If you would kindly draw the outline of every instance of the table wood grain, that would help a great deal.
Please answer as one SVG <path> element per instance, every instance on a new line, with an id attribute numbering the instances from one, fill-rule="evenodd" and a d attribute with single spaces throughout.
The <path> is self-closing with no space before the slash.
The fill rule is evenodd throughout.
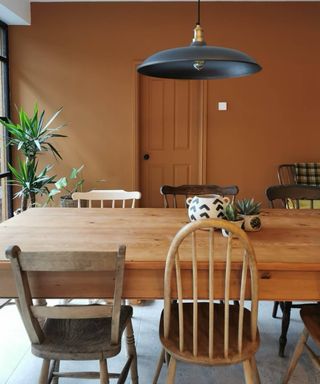
<path id="1" fill-rule="evenodd" d="M 5 258 L 5 250 L 8 245 L 17 244 L 25 251 L 47 250 L 105 250 L 112 249 L 124 243 L 127 247 L 125 271 L 124 298 L 149 299 L 161 298 L 163 293 L 163 278 L 166 255 L 170 242 L 179 228 L 188 222 L 186 209 L 142 208 L 131 209 L 59 208 L 33 208 L 0 224 L 0 297 L 15 297 L 16 294 L 9 263 Z M 261 216 L 263 227 L 261 231 L 248 233 L 256 252 L 259 274 L 259 297 L 263 300 L 320 300 L 320 210 L 264 210 Z M 101 272 L 89 274 L 59 272 L 44 275 L 40 278 L 36 272 L 32 276 L 32 288 L 38 297 L 96 297 L 102 295 L 108 296 L 108 287 Z M 216 274 L 216 294 L 218 298 L 223 293 L 223 258 L 221 258 L 221 268 L 217 267 Z M 188 244 L 184 245 L 183 277 L 190 281 L 190 268 Z M 239 285 L 240 273 L 236 261 L 233 266 L 231 295 L 235 292 Z M 207 263 L 199 261 L 199 279 L 204 290 L 207 283 Z M 226 241 L 222 236 L 217 236 L 217 247 L 223 249 Z"/>

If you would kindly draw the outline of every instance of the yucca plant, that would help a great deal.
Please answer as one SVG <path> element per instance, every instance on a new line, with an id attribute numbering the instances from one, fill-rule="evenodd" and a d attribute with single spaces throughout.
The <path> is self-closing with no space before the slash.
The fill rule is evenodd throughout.
<path id="1" fill-rule="evenodd" d="M 16 125 L 10 120 L 7 121 L 0 119 L 0 123 L 2 123 L 10 134 L 9 145 L 17 146 L 15 147 L 22 152 L 27 159 L 31 161 L 35 159 L 38 153 L 44 151 L 51 151 L 55 157 L 61 158 L 61 155 L 51 142 L 49 141 L 54 138 L 65 137 L 67 136 L 57 133 L 64 125 L 59 126 L 51 129 L 50 126 L 63 109 L 61 108 L 51 116 L 47 123 L 44 123 L 44 118 L 45 112 L 44 110 L 39 114 L 37 103 L 34 108 L 33 114 L 30 118 L 22 108 L 18 111 L 19 121 Z"/>
<path id="2" fill-rule="evenodd" d="M 238 200 L 236 202 L 236 208 L 239 214 L 244 215 L 257 215 L 260 213 L 261 203 L 259 202 L 255 202 L 253 198 L 249 199 L 245 198 L 246 199 Z"/>
<path id="3" fill-rule="evenodd" d="M 18 187 L 22 188 L 16 193 L 14 197 L 21 197 L 21 210 L 23 211 L 27 209 L 29 198 L 31 202 L 31 206 L 35 206 L 36 202 L 36 194 L 45 195 L 49 195 L 49 190 L 48 186 L 54 182 L 55 176 L 49 176 L 48 173 L 52 167 L 50 166 L 45 166 L 39 173 L 37 172 L 38 162 L 36 161 L 25 161 L 18 160 L 18 168 L 15 168 L 9 164 L 7 165 L 15 179 L 8 182 L 12 185 L 20 186 Z"/>
<path id="4" fill-rule="evenodd" d="M 49 194 L 49 190 L 48 185 L 54 182 L 54 177 L 48 176 L 48 172 L 52 167 L 48 165 L 41 171 L 37 174 L 37 155 L 41 152 L 48 151 L 52 153 L 55 158 L 62 158 L 59 152 L 50 141 L 55 138 L 67 137 L 64 135 L 57 133 L 64 125 L 51 128 L 51 125 L 60 113 L 62 108 L 55 112 L 45 124 L 44 119 L 45 111 L 40 112 L 36 103 L 31 117 L 21 108 L 18 112 L 18 123 L 14 124 L 10 119 L 8 121 L 0 119 L 0 123 L 6 128 L 9 134 L 9 145 L 15 146 L 24 156 L 25 160 L 19 160 L 17 169 L 9 163 L 8 166 L 14 178 L 8 182 L 12 185 L 18 186 L 22 189 L 15 194 L 15 197 L 21 197 L 21 210 L 27 209 L 29 198 L 31 202 L 31 206 L 35 206 L 36 195 Z M 53 197 L 49 196 L 50 200 Z"/>

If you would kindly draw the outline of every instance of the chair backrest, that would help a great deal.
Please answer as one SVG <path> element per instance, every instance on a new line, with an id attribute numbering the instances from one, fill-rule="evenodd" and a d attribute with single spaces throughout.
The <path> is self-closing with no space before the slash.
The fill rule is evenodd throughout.
<path id="1" fill-rule="evenodd" d="M 301 208 L 301 201 L 306 199 L 307 203 L 307 208 L 314 209 L 314 204 L 315 200 L 320 200 L 320 187 L 315 186 L 303 185 L 275 185 L 267 188 L 266 195 L 272 208 L 276 208 L 276 200 L 280 201 L 281 207 L 284 208 L 294 208 L 298 209 Z"/>
<path id="2" fill-rule="evenodd" d="M 214 219 L 196 221 L 188 224 L 181 228 L 172 241 L 167 255 L 164 284 L 164 338 L 168 337 L 170 328 L 171 302 L 174 298 L 172 293 L 177 291 L 179 324 L 179 348 L 182 353 L 185 345 L 184 332 L 184 295 L 191 286 L 190 280 L 181 278 L 183 271 L 183 265 L 188 257 L 192 266 L 193 336 L 193 355 L 197 357 L 198 345 L 198 327 L 208 327 L 208 357 L 212 358 L 214 351 L 214 340 L 215 322 L 214 313 L 215 299 L 223 299 L 215 296 L 215 288 L 217 283 L 215 279 L 215 272 L 224 268 L 224 330 L 218 330 L 224 333 L 224 356 L 228 358 L 229 350 L 229 321 L 230 299 L 239 299 L 238 348 L 241 354 L 242 346 L 244 310 L 244 300 L 248 294 L 251 299 L 251 335 L 252 341 L 256 340 L 258 304 L 258 280 L 256 262 L 254 250 L 245 232 L 234 224 L 224 220 Z M 198 324 L 198 285 L 203 284 L 198 277 L 199 268 L 208 268 L 208 277 L 207 297 L 200 297 L 208 301 L 209 309 L 209 324 Z M 236 293 L 232 292 L 236 297 L 231 297 L 231 267 L 234 260 L 241 267 L 241 286 Z M 214 230 L 223 228 L 233 235 L 227 238 L 222 237 L 221 232 Z M 248 287 L 247 281 L 248 271 L 250 275 L 250 287 Z"/>
<path id="3" fill-rule="evenodd" d="M 29 337 L 32 343 L 40 343 L 45 339 L 38 318 L 77 319 L 111 317 L 111 342 L 118 345 L 119 339 L 119 325 L 125 254 L 126 248 L 123 244 L 116 251 L 84 252 L 22 252 L 18 246 L 11 246 L 6 251 L 6 257 L 10 260 L 18 295 L 18 304 L 23 321 Z M 71 305 L 51 307 L 35 305 L 32 300 L 34 298 L 29 284 L 28 275 L 29 272 L 56 272 L 59 271 L 81 271 L 85 272 L 100 271 L 106 272 L 106 279 L 110 279 L 110 283 L 114 285 L 114 292 L 112 304 L 104 305 Z"/>
<path id="4" fill-rule="evenodd" d="M 297 184 L 297 182 L 295 170 L 295 164 L 280 164 L 278 167 L 278 177 L 279 183 L 283 185 L 292 184 Z"/>
<path id="5" fill-rule="evenodd" d="M 116 208 L 116 202 L 120 201 L 122 208 L 126 208 L 126 202 L 131 200 L 131 204 L 130 207 L 133 208 L 135 207 L 135 201 L 141 198 L 141 193 L 137 191 L 106 190 L 101 191 L 95 190 L 96 191 L 84 192 L 76 192 L 72 194 L 72 199 L 78 201 L 78 208 L 82 207 L 81 206 L 81 200 L 89 201 L 89 208 L 92 208 L 92 201 L 100 201 L 100 207 L 103 208 L 104 206 L 104 201 L 111 201 L 112 208 Z"/>
<path id="6" fill-rule="evenodd" d="M 235 185 L 223 187 L 216 185 L 208 185 L 187 185 L 175 186 L 165 185 L 161 186 L 160 191 L 164 198 L 164 207 L 167 208 L 171 207 L 177 208 L 179 204 L 178 205 L 177 197 L 181 196 L 181 201 L 183 201 L 183 206 L 186 206 L 186 202 L 187 198 L 191 196 L 211 194 L 216 194 L 224 196 L 232 196 L 232 202 L 239 191 L 239 188 Z M 169 199 L 172 200 L 172 204 L 169 204 Z"/>

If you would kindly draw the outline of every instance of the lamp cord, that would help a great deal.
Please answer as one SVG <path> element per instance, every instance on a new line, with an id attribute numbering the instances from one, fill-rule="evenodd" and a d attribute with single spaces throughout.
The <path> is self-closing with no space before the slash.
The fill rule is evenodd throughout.
<path id="1" fill-rule="evenodd" d="M 197 25 L 200 25 L 200 0 L 198 0 L 197 9 L 198 16 L 197 14 L 198 17 L 197 18 Z"/>

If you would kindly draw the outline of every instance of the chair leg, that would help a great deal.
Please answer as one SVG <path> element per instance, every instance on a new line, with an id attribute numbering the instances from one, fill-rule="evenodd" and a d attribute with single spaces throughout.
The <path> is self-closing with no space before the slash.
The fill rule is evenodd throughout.
<path id="1" fill-rule="evenodd" d="M 279 301 L 275 301 L 274 303 L 272 315 L 273 318 L 277 318 L 277 313 L 279 305 Z"/>
<path id="2" fill-rule="evenodd" d="M 126 329 L 127 351 L 128 355 L 133 357 L 132 358 L 132 359 L 130 367 L 131 380 L 132 384 L 138 384 L 138 379 L 137 360 L 137 356 L 134 336 L 131 318 L 128 322 Z"/>
<path id="3" fill-rule="evenodd" d="M 297 364 L 299 358 L 303 350 L 304 346 L 307 341 L 309 334 L 306 328 L 305 327 L 300 337 L 296 346 L 292 357 L 282 382 L 284 384 L 288 383 L 289 380 Z"/>
<path id="4" fill-rule="evenodd" d="M 252 371 L 254 379 L 255 384 L 260 384 L 260 378 L 259 373 L 256 362 L 255 356 L 252 356 L 250 360 Z"/>
<path id="5" fill-rule="evenodd" d="M 243 366 L 245 378 L 245 383 L 248 384 L 254 384 L 253 375 L 253 371 L 250 360 L 247 360 L 243 361 Z"/>
<path id="6" fill-rule="evenodd" d="M 284 357 L 284 352 L 287 341 L 287 334 L 289 326 L 291 312 L 292 302 L 289 302 L 285 301 L 283 307 L 282 325 L 282 329 L 281 334 L 279 340 L 279 355 L 280 357 Z"/>
<path id="7" fill-rule="evenodd" d="M 108 372 L 107 363 L 105 359 L 103 359 L 99 361 L 100 369 L 100 384 L 109 384 L 109 376 Z"/>
<path id="8" fill-rule="evenodd" d="M 170 356 L 170 360 L 167 375 L 166 384 L 174 384 L 175 382 L 176 364 L 176 359 L 172 356 Z"/>
<path id="9" fill-rule="evenodd" d="M 47 384 L 48 380 L 49 369 L 50 365 L 50 360 L 44 359 L 42 365 L 39 379 L 38 384 Z"/>
<path id="10" fill-rule="evenodd" d="M 162 348 L 158 361 L 155 373 L 153 379 L 152 384 L 157 384 L 158 380 L 162 367 L 164 363 L 165 356 L 165 352 L 164 348 Z"/>
<path id="11" fill-rule="evenodd" d="M 59 382 L 59 377 L 52 374 L 55 372 L 59 372 L 60 366 L 60 360 L 54 360 L 53 362 L 52 360 L 52 365 L 50 371 L 48 381 L 48 383 L 53 384 L 58 384 Z"/>

